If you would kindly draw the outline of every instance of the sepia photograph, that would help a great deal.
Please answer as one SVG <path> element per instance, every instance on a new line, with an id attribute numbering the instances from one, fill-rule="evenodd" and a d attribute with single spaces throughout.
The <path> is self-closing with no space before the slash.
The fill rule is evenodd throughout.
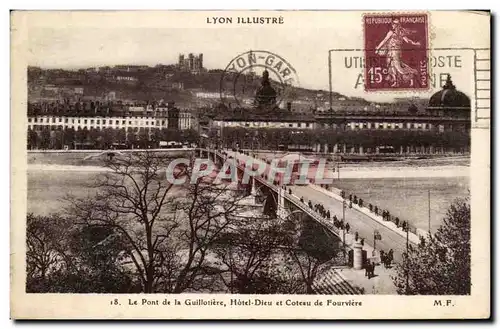
<path id="1" fill-rule="evenodd" d="M 12 316 L 19 318 L 127 317 L 134 318 L 168 318 L 489 318 L 490 217 L 489 213 L 490 73 L 490 12 L 373 11 L 297 11 L 15 12 L 11 13 L 12 43 L 12 157 L 12 187 L 11 248 L 17 248 L 12 258 Z M 82 298 L 92 309 L 64 310 L 64 305 Z M 59 310 L 26 308 L 28 301 L 61 305 Z M 428 314 L 408 306 L 420 302 Z"/>

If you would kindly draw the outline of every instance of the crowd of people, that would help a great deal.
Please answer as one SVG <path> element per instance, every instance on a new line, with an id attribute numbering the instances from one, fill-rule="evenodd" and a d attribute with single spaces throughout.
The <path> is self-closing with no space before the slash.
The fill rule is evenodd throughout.
<path id="1" fill-rule="evenodd" d="M 340 230 L 345 230 L 346 234 L 351 230 L 350 223 L 338 219 L 336 215 L 332 216 L 330 210 L 326 209 L 324 205 L 320 204 L 314 204 L 310 199 L 307 204 L 310 209 L 315 211 L 322 217 L 327 220 L 333 219 L 333 225 Z M 383 250 L 380 251 L 380 259 L 385 268 L 389 268 L 394 260 L 394 253 L 391 248 L 387 253 Z M 365 271 L 365 275 L 370 279 L 375 276 L 374 272 L 375 268 L 375 262 L 368 262 L 364 265 Z M 359 240 L 363 247 L 365 239 L 360 237 L 358 232 L 356 231 L 354 235 L 355 242 Z M 299 200 L 303 203 L 306 203 L 306 202 L 302 196 Z M 289 190 L 289 194 L 293 194 L 290 188 Z"/>
<path id="2" fill-rule="evenodd" d="M 342 220 L 339 220 L 335 214 L 332 218 L 332 216 L 330 210 L 327 210 L 325 206 L 319 203 L 317 204 L 313 204 L 310 199 L 307 203 L 308 207 L 318 213 L 324 219 L 329 221 L 333 219 L 333 224 L 337 229 L 346 231 L 348 234 L 351 228 L 351 227 L 349 223 Z M 302 203 L 306 203 L 303 197 L 302 196 L 300 200 Z M 289 193 L 291 194 L 291 189 L 289 189 Z"/>
<path id="3" fill-rule="evenodd" d="M 397 216 L 393 216 L 388 210 L 384 210 L 375 205 L 373 205 L 370 203 L 367 207 L 371 212 L 378 216 L 381 216 L 384 221 L 390 221 L 394 223 L 396 227 L 400 228 L 405 232 L 408 230 L 414 233 L 416 232 L 416 228 L 410 225 L 407 221 L 401 220 Z M 350 194 L 348 195 L 349 203 L 349 208 L 353 208 L 352 207 L 354 203 L 360 207 L 366 206 L 363 199 L 359 198 L 356 195 Z M 345 191 L 341 191 L 340 194 L 342 198 L 346 198 L 346 195 Z"/>

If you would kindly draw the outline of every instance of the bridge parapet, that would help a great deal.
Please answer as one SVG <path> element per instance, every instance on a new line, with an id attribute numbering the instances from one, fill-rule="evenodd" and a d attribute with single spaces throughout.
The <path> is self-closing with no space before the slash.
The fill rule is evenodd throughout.
<path id="1" fill-rule="evenodd" d="M 330 222 L 323 218 L 316 212 L 300 201 L 298 197 L 292 194 L 289 194 L 279 186 L 270 183 L 269 181 L 258 175 L 252 177 L 261 184 L 263 184 L 278 194 L 279 198 L 283 198 L 305 213 L 310 217 L 319 223 L 328 230 L 336 236 L 342 240 L 342 232 L 332 224 L 334 222 Z M 237 163 L 236 168 L 244 172 L 247 168 L 243 165 Z M 211 151 L 218 156 L 224 158 L 222 154 L 216 150 Z M 280 206 L 280 202 L 278 202 L 278 206 Z"/>

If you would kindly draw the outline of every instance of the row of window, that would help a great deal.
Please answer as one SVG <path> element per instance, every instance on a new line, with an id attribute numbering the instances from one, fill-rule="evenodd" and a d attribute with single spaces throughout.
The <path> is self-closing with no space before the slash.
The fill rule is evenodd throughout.
<path id="1" fill-rule="evenodd" d="M 35 124 L 52 123 L 79 124 L 88 125 L 86 124 L 95 125 L 107 125 L 105 124 L 112 125 L 126 125 L 126 124 L 135 126 L 140 125 L 164 126 L 168 121 L 166 120 L 137 120 L 115 119 L 82 119 L 55 117 L 50 118 L 48 117 L 28 117 L 28 124 L 34 123 Z M 190 120 L 186 118 L 180 118 L 180 123 L 189 123 Z"/>
<path id="2" fill-rule="evenodd" d="M 402 129 L 406 126 L 407 129 L 431 129 L 432 125 L 425 123 L 393 123 L 350 123 L 346 125 L 352 129 L 373 129 L 371 128 L 378 129 Z"/>
<path id="3" fill-rule="evenodd" d="M 41 123 L 39 124 L 48 123 L 63 123 L 71 125 L 73 124 L 80 125 L 78 124 L 88 125 L 86 124 L 95 125 L 93 124 L 100 125 L 107 125 L 105 124 L 112 125 L 126 125 L 127 120 L 95 119 L 69 119 L 67 118 L 63 119 L 59 118 L 57 121 L 55 118 L 52 118 L 51 122 L 48 120 L 44 121 L 42 120 L 38 120 L 34 117 L 32 121 L 31 118 L 28 118 L 28 123 Z M 139 125 L 143 125 L 147 126 L 150 125 L 155 125 L 159 126 L 164 124 L 165 126 L 166 120 L 151 121 L 145 120 L 147 121 L 128 120 L 128 125 L 135 126 Z"/>
<path id="4" fill-rule="evenodd" d="M 352 122 L 345 125 L 339 124 L 323 124 L 323 128 L 330 128 L 339 129 L 344 127 L 351 130 L 366 129 L 409 129 L 430 130 L 434 128 L 432 123 L 390 123 Z M 223 125 L 231 127 L 245 127 L 249 128 L 254 127 L 264 127 L 295 128 L 314 128 L 314 124 L 305 122 L 289 123 L 283 122 L 279 123 L 275 122 L 234 122 L 228 121 L 226 122 L 216 122 L 216 125 L 221 126 Z M 441 124 L 439 125 L 434 125 L 440 130 L 446 129 L 450 130 L 454 130 L 454 124 L 449 124 L 445 125 Z M 457 129 L 466 129 L 466 127 L 462 124 L 457 126 Z"/>
<path id="5" fill-rule="evenodd" d="M 401 129 L 405 127 L 409 129 L 431 129 L 432 125 L 425 123 L 369 123 L 365 122 L 363 123 L 348 123 L 346 126 L 352 129 Z M 308 128 L 313 127 L 313 124 L 306 122 L 287 123 L 285 122 L 278 123 L 266 122 L 230 122 L 223 122 L 227 126 L 255 127 L 271 127 L 294 128 Z M 325 128 L 333 127 L 334 128 L 341 127 L 341 125 L 335 124 L 330 125 L 325 123 L 323 126 Z M 222 124 L 220 121 L 218 124 L 219 126 Z"/>
<path id="6" fill-rule="evenodd" d="M 61 125 L 54 126 L 52 125 L 28 125 L 28 129 L 30 130 L 37 131 L 41 131 L 46 130 L 55 131 L 59 130 L 60 131 L 66 130 L 73 127 L 65 127 Z M 159 128 L 149 127 L 129 127 L 125 128 L 121 128 L 128 133 L 139 133 L 148 132 L 149 134 L 153 134 L 155 130 L 155 129 L 159 130 Z M 91 131 L 91 129 L 87 129 L 87 127 L 76 126 L 74 129 L 76 131 Z M 100 128 L 96 128 L 97 131 Z"/>
<path id="7" fill-rule="evenodd" d="M 229 121 L 224 123 L 225 126 L 230 126 L 253 127 L 270 127 L 293 128 L 309 128 L 313 127 L 313 124 L 308 122 L 307 123 L 303 122 L 288 123 L 284 122 L 233 122 Z M 223 124 L 220 122 L 216 124 L 220 126 Z"/>

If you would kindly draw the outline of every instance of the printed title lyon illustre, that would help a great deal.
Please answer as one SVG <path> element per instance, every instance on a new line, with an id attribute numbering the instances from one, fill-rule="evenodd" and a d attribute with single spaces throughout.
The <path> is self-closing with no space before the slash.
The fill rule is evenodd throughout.
<path id="1" fill-rule="evenodd" d="M 258 16 L 234 17 L 212 16 L 206 16 L 206 24 L 254 24 L 258 25 L 271 24 L 284 24 L 284 18 L 281 16 L 272 17 L 266 16 Z"/>

